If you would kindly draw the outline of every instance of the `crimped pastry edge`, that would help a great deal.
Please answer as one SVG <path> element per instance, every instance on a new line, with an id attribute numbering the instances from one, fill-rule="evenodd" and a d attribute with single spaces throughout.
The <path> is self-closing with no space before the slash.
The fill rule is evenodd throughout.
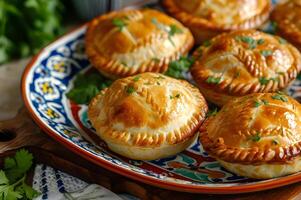
<path id="1" fill-rule="evenodd" d="M 194 39 L 192 35 L 188 30 L 187 34 L 187 40 L 183 44 L 180 49 L 175 50 L 173 54 L 168 57 L 162 58 L 159 60 L 150 60 L 149 62 L 145 62 L 136 69 L 128 67 L 125 67 L 117 61 L 109 58 L 100 54 L 94 47 L 93 42 L 93 35 L 94 31 L 97 26 L 101 21 L 114 16 L 119 12 L 115 11 L 108 14 L 102 15 L 95 18 L 89 23 L 86 33 L 85 40 L 85 44 L 86 50 L 85 50 L 89 60 L 92 64 L 97 70 L 108 78 L 115 79 L 145 72 L 157 72 L 162 73 L 167 71 L 169 63 L 174 60 L 176 60 L 182 55 L 187 54 L 194 44 Z M 145 41 L 145 45 L 149 42 Z"/>
<path id="2" fill-rule="evenodd" d="M 200 130 L 200 141 L 204 148 L 206 152 L 207 152 L 212 156 L 217 159 L 225 162 L 242 164 L 247 165 L 252 164 L 250 165 L 273 164 L 284 164 L 294 162 L 295 159 L 301 155 L 301 141 L 292 145 L 288 147 L 275 147 L 268 149 L 260 149 L 256 147 L 252 148 L 247 148 L 241 149 L 225 145 L 222 138 L 219 138 L 213 141 L 209 138 L 208 133 L 206 128 L 210 122 L 213 117 L 210 117 L 201 125 Z"/>

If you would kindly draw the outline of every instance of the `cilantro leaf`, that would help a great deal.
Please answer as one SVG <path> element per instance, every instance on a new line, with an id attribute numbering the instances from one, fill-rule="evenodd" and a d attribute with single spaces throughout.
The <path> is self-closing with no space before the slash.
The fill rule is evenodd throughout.
<path id="1" fill-rule="evenodd" d="M 180 79 L 184 79 L 184 75 L 183 74 L 187 72 L 194 62 L 194 59 L 190 57 L 183 57 L 183 56 L 178 59 L 180 60 L 173 61 L 170 63 L 168 69 L 165 73 L 165 75 L 166 75 L 176 78 Z"/>
<path id="2" fill-rule="evenodd" d="M 4 161 L 4 168 L 6 175 L 11 183 L 15 182 L 18 178 L 22 177 L 30 168 L 32 164 L 32 162 L 33 156 L 27 150 L 21 149 L 21 150 L 16 152 L 16 154 L 14 158 L 6 158 Z"/>
<path id="3" fill-rule="evenodd" d="M 203 46 L 208 47 L 211 45 L 211 41 L 209 40 L 207 40 L 203 42 Z"/>
<path id="4" fill-rule="evenodd" d="M 4 165 L 4 171 L 0 169 L 0 200 L 16 200 L 20 199 L 29 200 L 39 195 L 39 193 L 25 183 L 26 173 L 31 167 L 32 163 L 33 156 L 26 150 L 22 149 L 17 151 L 14 157 L 9 157 L 5 158 Z"/>
<path id="5" fill-rule="evenodd" d="M 102 76 L 97 72 L 86 75 L 80 74 L 75 79 L 73 88 L 67 93 L 66 92 L 66 97 L 78 104 L 86 104 L 90 102 L 92 98 L 98 94 L 100 90 L 101 90 L 111 85 L 112 81 Z"/>

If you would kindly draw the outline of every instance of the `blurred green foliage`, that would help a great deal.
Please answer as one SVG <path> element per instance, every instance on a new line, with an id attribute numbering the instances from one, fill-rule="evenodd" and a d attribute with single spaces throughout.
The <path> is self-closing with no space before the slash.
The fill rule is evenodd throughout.
<path id="1" fill-rule="evenodd" d="M 0 64 L 9 60 L 34 54 L 51 41 L 63 31 L 61 23 L 63 8 L 63 4 L 58 0 L 0 0 Z"/>

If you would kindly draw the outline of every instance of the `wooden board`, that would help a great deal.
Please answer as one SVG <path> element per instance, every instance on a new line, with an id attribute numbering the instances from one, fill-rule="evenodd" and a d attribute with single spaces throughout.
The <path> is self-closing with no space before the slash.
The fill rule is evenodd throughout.
<path id="1" fill-rule="evenodd" d="M 171 191 L 154 187 L 120 176 L 98 166 L 86 160 L 75 154 L 53 140 L 41 131 L 34 123 L 29 116 L 25 108 L 22 108 L 17 115 L 17 116 L 10 120 L 0 122 L 0 166 L 2 166 L 4 157 L 14 154 L 17 149 L 24 148 L 28 149 L 34 155 L 36 163 L 41 163 L 45 164 L 91 183 L 95 183 L 103 186 L 115 192 L 119 193 L 126 192 L 142 199 L 149 200 L 169 199 L 178 200 L 206 199 L 207 200 L 264 200 L 271 199 L 276 200 L 297 199 L 301 199 L 301 183 L 294 184 L 284 187 L 271 190 L 253 193 L 234 195 L 219 195 L 191 194 Z M 29 176 L 29 183 L 32 176 Z"/>

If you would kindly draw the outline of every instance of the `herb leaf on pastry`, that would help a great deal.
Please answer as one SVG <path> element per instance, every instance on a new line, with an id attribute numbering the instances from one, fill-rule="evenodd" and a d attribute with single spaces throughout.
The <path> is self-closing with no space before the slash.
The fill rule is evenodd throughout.
<path id="1" fill-rule="evenodd" d="M 92 20 L 89 24 L 87 29 L 85 46 L 88 57 L 93 66 L 106 76 L 114 79 L 145 72 L 158 72 L 162 73 L 166 71 L 170 62 L 177 59 L 182 55 L 185 55 L 192 48 L 194 41 L 193 37 L 189 30 L 176 20 L 158 11 L 150 9 L 143 9 L 141 10 L 131 10 L 117 11 L 102 15 Z"/>

